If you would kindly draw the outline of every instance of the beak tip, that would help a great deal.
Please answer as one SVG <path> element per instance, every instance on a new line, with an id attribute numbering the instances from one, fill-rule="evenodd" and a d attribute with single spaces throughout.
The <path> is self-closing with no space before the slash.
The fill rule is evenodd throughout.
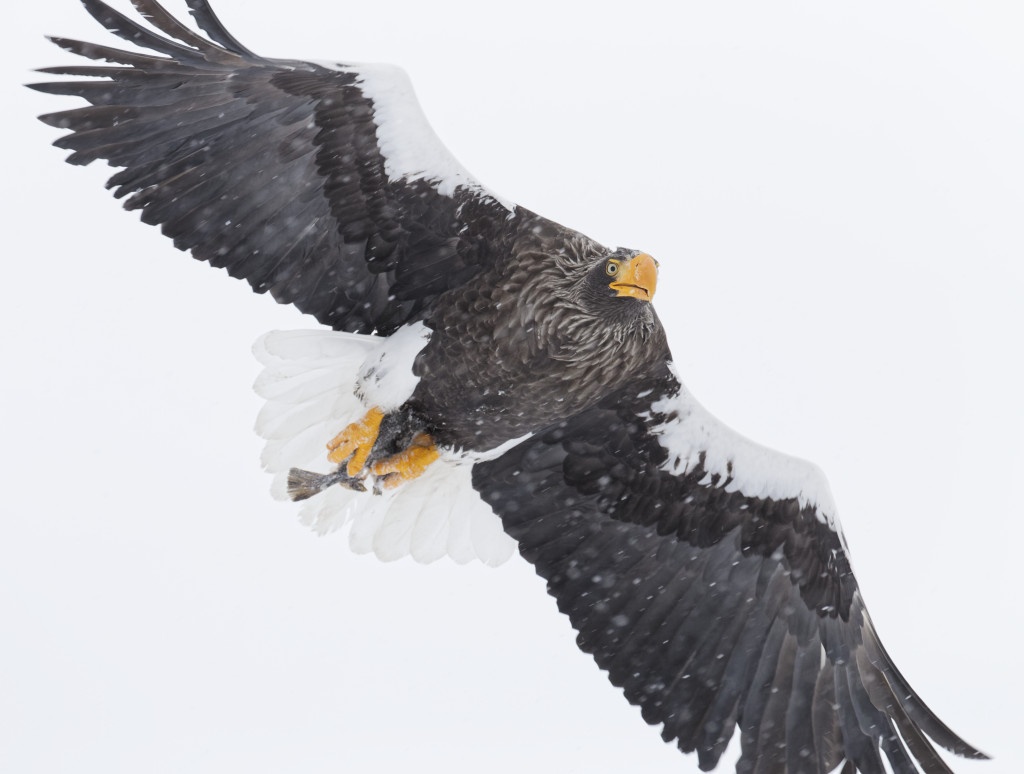
<path id="1" fill-rule="evenodd" d="M 646 253 L 637 253 L 623 268 L 614 282 L 608 286 L 616 291 L 616 295 L 622 297 L 630 297 L 649 302 L 653 299 L 657 284 L 658 262 Z"/>

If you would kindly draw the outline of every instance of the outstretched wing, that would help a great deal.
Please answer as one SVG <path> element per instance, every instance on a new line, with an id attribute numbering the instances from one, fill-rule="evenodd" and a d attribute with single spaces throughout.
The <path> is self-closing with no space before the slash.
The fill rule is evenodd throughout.
<path id="1" fill-rule="evenodd" d="M 882 648 L 860 596 L 826 482 L 817 467 L 755 445 L 717 422 L 688 394 L 667 363 L 660 373 L 516 447 L 501 458 L 475 466 L 473 484 L 498 514 L 579 634 L 577 640 L 651 724 L 663 724 L 662 738 L 698 755 L 701 769 L 714 768 L 738 726 L 742 753 L 737 772 L 831 772 L 845 760 L 844 772 L 883 773 L 882 753 L 896 772 L 949 772 L 926 737 L 963 756 L 985 757 L 951 732 L 917 697 Z"/>
<path id="2" fill-rule="evenodd" d="M 167 38 L 95 0 L 82 0 L 89 12 L 113 34 L 156 53 L 136 53 L 74 40 L 53 38 L 62 48 L 104 64 L 45 68 L 42 73 L 100 78 L 34 84 L 39 91 L 85 98 L 92 105 L 42 116 L 43 122 L 72 131 L 54 144 L 73 151 L 67 161 L 82 165 L 101 158 L 122 169 L 108 181 L 115 195 L 174 240 L 176 246 L 247 281 L 258 292 L 267 292 L 337 330 L 388 334 L 404 323 L 422 318 L 437 295 L 466 281 L 502 251 L 507 221 L 517 216 L 514 208 L 480 187 L 446 150 L 426 122 L 404 72 L 389 66 L 338 66 L 261 58 L 241 45 L 221 25 L 205 0 L 187 0 L 194 18 L 210 39 L 189 29 L 152 0 L 132 0 L 133 6 Z"/>

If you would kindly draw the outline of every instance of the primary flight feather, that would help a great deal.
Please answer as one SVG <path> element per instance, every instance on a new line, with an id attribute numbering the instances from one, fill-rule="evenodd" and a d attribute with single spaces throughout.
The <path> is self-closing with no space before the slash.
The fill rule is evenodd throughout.
<path id="1" fill-rule="evenodd" d="M 76 165 L 102 159 L 120 168 L 107 185 L 183 250 L 312 315 L 330 330 L 267 334 L 255 349 L 265 368 L 256 388 L 268 402 L 257 423 L 279 494 L 306 501 L 304 519 L 322 532 L 350 521 L 353 546 L 385 557 L 501 561 L 516 547 L 535 567 L 578 632 L 578 642 L 666 739 L 697 755 L 701 769 L 715 768 L 734 733 L 740 734 L 739 772 L 884 772 L 949 772 L 932 742 L 966 757 L 985 757 L 945 726 L 907 684 L 882 647 L 861 599 L 826 481 L 817 467 L 751 443 L 710 416 L 684 388 L 653 305 L 658 263 L 640 250 L 611 248 L 498 197 L 473 179 L 444 148 L 425 120 L 404 74 L 396 68 L 269 59 L 251 53 L 228 32 L 204 0 L 187 0 L 200 35 L 151 0 L 131 0 L 149 27 L 95 0 L 82 1 L 102 26 L 150 54 L 54 37 L 56 44 L 97 64 L 48 68 L 44 72 L 77 78 L 33 85 L 41 91 L 84 98 L 90 105 L 41 116 L 45 123 L 71 131 L 56 142 Z"/>

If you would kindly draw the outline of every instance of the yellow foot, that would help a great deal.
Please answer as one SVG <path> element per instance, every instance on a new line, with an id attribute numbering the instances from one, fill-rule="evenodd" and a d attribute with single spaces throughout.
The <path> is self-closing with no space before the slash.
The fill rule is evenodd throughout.
<path id="1" fill-rule="evenodd" d="M 428 434 L 422 433 L 416 436 L 408 448 L 390 457 L 375 463 L 372 469 L 374 474 L 382 484 L 384 488 L 391 489 L 407 481 L 414 479 L 423 473 L 429 465 L 439 458 L 439 451 Z"/>
<path id="2" fill-rule="evenodd" d="M 361 472 L 376 441 L 384 414 L 379 408 L 373 408 L 360 420 L 351 424 L 347 427 L 327 444 L 328 458 L 332 463 L 339 464 L 348 459 L 346 471 L 353 478 Z"/>

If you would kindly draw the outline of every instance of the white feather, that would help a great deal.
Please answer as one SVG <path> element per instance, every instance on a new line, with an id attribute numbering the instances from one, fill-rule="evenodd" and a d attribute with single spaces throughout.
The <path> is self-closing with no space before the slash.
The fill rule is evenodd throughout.
<path id="1" fill-rule="evenodd" d="M 373 103 L 373 115 L 379 151 L 384 159 L 384 170 L 390 182 L 428 180 L 440 195 L 452 196 L 459 187 L 476 191 L 493 199 L 509 211 L 510 217 L 515 213 L 515 205 L 481 185 L 461 164 L 445 146 L 430 125 L 420 105 L 408 76 L 401 68 L 388 64 L 335 64 L 320 61 L 321 66 L 355 74 L 357 86 Z"/>
<path id="2" fill-rule="evenodd" d="M 326 457 L 326 443 L 348 424 L 361 418 L 370 406 L 395 409 L 411 395 L 418 379 L 412 374 L 412 363 L 429 338 L 429 330 L 419 323 L 404 327 L 388 338 L 324 331 L 273 331 L 258 339 L 252 351 L 264 367 L 253 388 L 267 401 L 257 417 L 256 432 L 267 441 L 261 458 L 266 471 L 275 474 L 271 490 L 274 498 L 287 500 L 286 478 L 292 466 L 325 473 L 332 468 Z M 429 563 L 447 555 L 460 563 L 478 560 L 495 567 L 513 555 L 516 543 L 503 532 L 500 521 L 471 487 L 471 458 L 446 452 L 419 477 L 383 494 L 361 493 L 334 486 L 298 505 L 300 522 L 322 535 L 349 525 L 349 545 L 355 553 L 372 553 L 386 562 L 410 555 L 416 562 Z"/>
<path id="3" fill-rule="evenodd" d="M 430 563 L 441 557 L 446 555 L 447 538 L 449 529 L 449 521 L 448 517 L 451 505 L 436 498 L 424 503 L 420 515 L 415 524 L 410 549 L 410 553 L 416 561 L 423 563 Z"/>
<path id="4" fill-rule="evenodd" d="M 719 485 L 751 497 L 781 499 L 796 498 L 802 506 L 813 505 L 820 520 L 839 532 L 836 508 L 828 482 L 820 468 L 812 463 L 757 444 L 728 427 L 708 412 L 680 382 L 679 391 L 654 403 L 651 408 L 655 413 L 672 415 L 668 421 L 652 429 L 670 455 L 663 467 L 676 475 L 683 475 L 702 463 L 707 474 L 701 483 L 710 483 L 712 474 L 720 476 Z"/>
<path id="5" fill-rule="evenodd" d="M 356 392 L 367 405 L 374 405 L 386 412 L 397 409 L 411 397 L 420 379 L 413 372 L 413 365 L 417 356 L 429 342 L 431 331 L 420 321 L 402 327 L 388 338 L 385 343 L 366 357 L 359 368 Z"/>

